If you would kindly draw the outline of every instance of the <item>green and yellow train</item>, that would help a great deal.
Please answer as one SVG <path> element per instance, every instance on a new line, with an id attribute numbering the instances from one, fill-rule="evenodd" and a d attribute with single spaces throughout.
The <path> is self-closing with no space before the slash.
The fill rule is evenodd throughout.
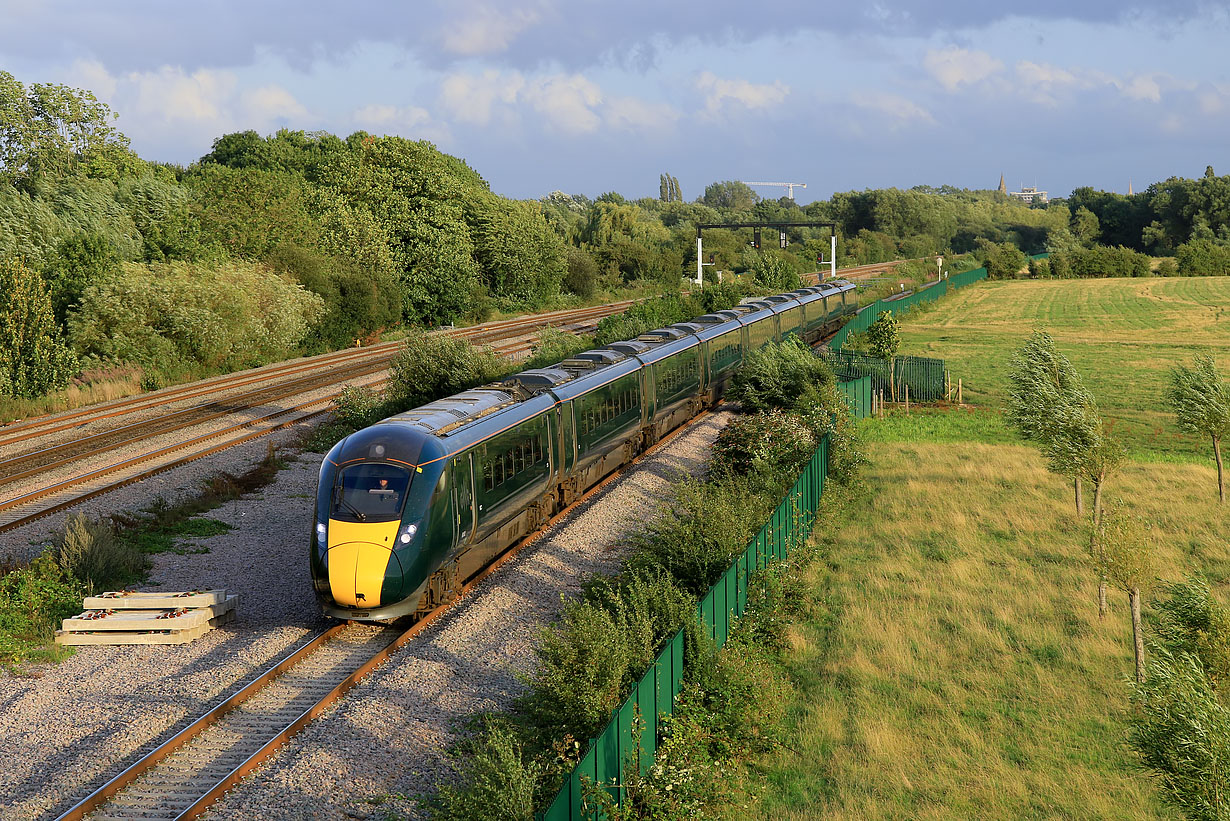
<path id="1" fill-rule="evenodd" d="M 320 472 L 309 562 L 316 594 L 326 615 L 349 620 L 386 620 L 429 610 L 454 597 L 465 581 L 617 468 L 721 398 L 730 377 L 749 351 L 794 334 L 812 343 L 854 313 L 853 284 L 840 280 L 760 299 L 577 355 L 552 367 L 523 371 L 499 383 L 453 395 L 389 418 L 341 439 L 328 453 Z"/>

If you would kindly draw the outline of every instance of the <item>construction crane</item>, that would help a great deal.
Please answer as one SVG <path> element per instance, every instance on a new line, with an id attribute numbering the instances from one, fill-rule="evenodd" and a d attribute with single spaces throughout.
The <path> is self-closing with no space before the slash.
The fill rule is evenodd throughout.
<path id="1" fill-rule="evenodd" d="M 783 187 L 787 189 L 787 195 L 792 201 L 794 198 L 794 187 L 806 189 L 807 183 L 789 182 L 744 182 L 749 186 L 764 186 Z"/>

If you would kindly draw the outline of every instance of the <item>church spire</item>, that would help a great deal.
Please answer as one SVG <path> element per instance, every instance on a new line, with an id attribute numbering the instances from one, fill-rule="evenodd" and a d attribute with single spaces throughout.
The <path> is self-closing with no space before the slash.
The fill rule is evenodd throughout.
<path id="1" fill-rule="evenodd" d="M 999 193 L 1003 194 L 1007 194 L 1007 193 L 1004 175 L 1001 172 L 1001 177 L 999 183 L 998 189 Z"/>
<path id="2" fill-rule="evenodd" d="M 1132 182 L 1129 177 L 1129 183 L 1127 193 L 1128 196 L 1133 196 L 1134 194 Z"/>

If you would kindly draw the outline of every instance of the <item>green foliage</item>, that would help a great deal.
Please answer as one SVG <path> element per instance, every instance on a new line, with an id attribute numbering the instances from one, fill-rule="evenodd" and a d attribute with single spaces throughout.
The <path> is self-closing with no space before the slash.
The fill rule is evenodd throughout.
<path id="1" fill-rule="evenodd" d="M 1012 242 L 994 243 L 984 239 L 979 240 L 977 254 L 981 263 L 987 270 L 989 279 L 996 279 L 1015 278 L 1026 265 L 1027 259 L 1024 253 Z"/>
<path id="2" fill-rule="evenodd" d="M 892 311 L 883 311 L 867 329 L 866 336 L 868 350 L 870 354 L 884 360 L 891 360 L 896 356 L 900 348 L 900 334 L 899 323 Z"/>
<path id="3" fill-rule="evenodd" d="M 710 470 L 716 476 L 796 473 L 812 457 L 818 445 L 817 437 L 811 428 L 798 416 L 775 409 L 767 411 L 737 416 L 720 432 L 713 446 Z"/>
<path id="4" fill-rule="evenodd" d="M 99 102 L 92 92 L 56 84 L 36 83 L 26 87 L 8 72 L 0 71 L 0 182 L 26 187 L 38 179 L 79 173 L 112 179 L 135 172 L 142 164 L 128 149 L 128 140 L 110 124 L 117 116 L 106 104 Z"/>
<path id="5" fill-rule="evenodd" d="M 746 411 L 766 411 L 772 409 L 790 409 L 795 407 L 799 399 L 811 389 L 833 383 L 835 379 L 829 366 L 799 339 L 791 337 L 780 343 L 772 342 L 760 349 L 749 353 L 740 368 L 733 376 L 726 397 L 741 404 Z"/>
<path id="6" fill-rule="evenodd" d="M 1160 277 L 1173 277 L 1179 274 L 1177 263 L 1175 259 L 1170 257 L 1165 257 L 1159 261 L 1155 271 L 1156 275 Z"/>
<path id="7" fill-rule="evenodd" d="M 1151 263 L 1149 257 L 1137 251 L 1123 247 L 1108 247 L 1099 245 L 1088 248 L 1074 248 L 1069 250 L 1052 252 L 1050 259 L 1052 267 L 1056 270 L 1062 270 L 1064 277 L 1089 278 L 1110 277 L 1146 277 L 1151 275 Z"/>
<path id="8" fill-rule="evenodd" d="M 200 365 L 213 369 L 235 369 L 262 364 L 291 355 L 321 313 L 324 301 L 296 284 L 272 274 L 262 265 L 230 261 L 213 265 L 176 262 L 150 265 L 125 264 L 111 277 L 84 290 L 79 310 L 69 319 L 70 337 L 78 351 L 108 361 L 129 361 L 164 371 Z"/>
<path id="9" fill-rule="evenodd" d="M 492 194 L 473 196 L 467 205 L 474 238 L 474 254 L 485 282 L 491 293 L 514 304 L 537 307 L 556 295 L 568 269 L 563 243 L 546 221 L 541 206 L 536 202 L 505 200 Z"/>
<path id="10" fill-rule="evenodd" d="M 518 699 L 516 710 L 542 739 L 589 738 L 599 730 L 625 696 L 628 688 L 649 667 L 662 643 L 694 617 L 695 600 L 679 590 L 668 576 L 660 572 L 633 572 L 614 580 L 598 580 L 587 591 L 583 598 L 567 603 L 560 622 L 546 629 L 535 649 L 537 663 L 528 691 Z"/>
<path id="11" fill-rule="evenodd" d="M 43 655 L 54 630 L 61 620 L 79 612 L 85 591 L 82 583 L 66 572 L 49 555 L 41 555 L 27 566 L 9 570 L 0 577 L 0 661 L 15 662 Z"/>
<path id="12" fill-rule="evenodd" d="M 119 263 L 118 253 L 103 234 L 95 233 L 78 233 L 64 239 L 56 249 L 54 256 L 46 267 L 45 278 L 50 288 L 53 311 L 57 324 L 62 326 L 65 322 L 68 310 L 76 306 L 86 286 L 104 279 L 116 269 Z"/>
<path id="13" fill-rule="evenodd" d="M 753 252 L 753 260 L 748 269 L 757 284 L 771 292 L 784 292 L 796 289 L 803 285 L 797 269 L 784 255 L 773 249 L 766 249 L 758 253 Z"/>
<path id="14" fill-rule="evenodd" d="M 595 343 L 600 346 L 613 342 L 631 339 L 647 331 L 692 319 L 700 314 L 699 306 L 691 299 L 677 294 L 665 294 L 632 305 L 624 312 L 606 317 L 600 320 L 595 331 Z"/>
<path id="15" fill-rule="evenodd" d="M 266 259 L 277 247 L 288 245 L 312 247 L 319 243 L 322 229 L 318 219 L 311 213 L 311 196 L 304 178 L 288 172 L 253 168 L 233 168 L 214 163 L 202 163 L 184 179 L 191 195 L 191 208 L 205 242 L 218 245 L 233 257 L 254 260 Z"/>
<path id="16" fill-rule="evenodd" d="M 77 361 L 61 339 L 58 327 L 54 321 L 49 291 L 41 276 L 17 260 L 0 258 L 0 396 L 34 398 L 67 385 L 69 378 L 77 371 Z"/>
<path id="17" fill-rule="evenodd" d="M 337 421 L 351 430 L 357 430 L 375 423 L 385 416 L 386 402 L 382 395 L 367 385 L 348 385 L 343 387 L 338 398 L 334 400 L 334 414 Z"/>
<path id="18" fill-rule="evenodd" d="M 1178 274 L 1186 276 L 1223 276 L 1230 275 L 1230 244 L 1206 238 L 1192 240 L 1179 246 L 1176 251 L 1176 259 Z"/>
<path id="19" fill-rule="evenodd" d="M 584 334 L 575 334 L 552 327 L 545 327 L 538 332 L 537 339 L 533 345 L 530 359 L 521 365 L 521 370 L 553 365 L 590 348 L 594 338 Z"/>
<path id="20" fill-rule="evenodd" d="M 177 183 L 167 181 L 151 173 L 139 177 L 122 180 L 117 187 L 116 201 L 125 208 L 142 238 L 141 258 L 145 261 L 158 262 L 173 260 L 195 260 L 202 256 L 200 229 L 196 216 L 191 212 L 189 192 Z"/>
<path id="21" fill-rule="evenodd" d="M 405 348 L 392 365 L 387 392 L 393 411 L 409 409 L 499 378 L 506 372 L 507 366 L 501 358 L 489 349 L 476 347 L 467 341 L 438 333 L 428 334 L 416 332 L 407 336 Z"/>
<path id="22" fill-rule="evenodd" d="M 148 557 L 129 542 L 117 539 L 112 526 L 102 520 L 91 520 L 81 514 L 70 514 L 62 527 L 54 534 L 48 554 L 57 566 L 67 575 L 80 581 L 88 593 L 121 589 L 144 578 L 149 566 Z"/>
<path id="23" fill-rule="evenodd" d="M 1125 592 L 1133 589 L 1143 591 L 1151 587 L 1155 579 L 1155 566 L 1153 550 L 1153 532 L 1151 523 L 1127 507 L 1122 499 L 1114 498 L 1106 505 L 1097 524 L 1093 526 L 1090 542 L 1092 555 L 1098 570 L 1112 583 Z"/>
<path id="24" fill-rule="evenodd" d="M 597 281 L 600 274 L 599 268 L 592 255 L 582 249 L 569 246 L 565 250 L 567 268 L 562 283 L 563 287 L 569 292 L 585 299 L 592 297 L 597 288 Z"/>
<path id="25" fill-rule="evenodd" d="M 439 821 L 533 821 L 540 780 L 544 774 L 544 766 L 540 761 L 528 755 L 513 729 L 498 721 L 488 721 L 477 734 L 467 739 L 455 753 L 464 763 L 462 778 L 457 784 L 444 783 L 431 803 L 431 818 Z"/>
<path id="26" fill-rule="evenodd" d="M 350 257 L 333 257 L 314 250 L 293 245 L 283 245 L 274 249 L 265 261 L 275 272 L 291 277 L 309 291 L 320 296 L 324 303 L 322 314 L 315 318 L 301 346 L 310 353 L 339 349 L 354 345 L 357 340 L 366 340 L 400 323 L 401 307 L 395 283 L 391 275 L 378 269 L 364 272 Z"/>
<path id="27" fill-rule="evenodd" d="M 630 537 L 634 549 L 627 566 L 643 571 L 667 572 L 683 590 L 696 597 L 704 596 L 717 577 L 727 569 L 734 556 L 744 549 L 777 502 L 775 494 L 779 487 L 766 487 L 764 474 L 753 477 L 732 477 L 706 482 L 684 480 L 672 489 L 673 498 L 658 511 L 656 517 L 641 531 Z"/>
<path id="28" fill-rule="evenodd" d="M 1143 768 L 1158 779 L 1165 800 L 1191 819 L 1225 819 L 1230 812 L 1230 714 L 1219 686 L 1225 681 L 1230 636 L 1230 621 L 1223 606 L 1213 598 L 1203 579 L 1191 579 L 1168 587 L 1168 596 L 1157 603 L 1159 625 L 1144 683 L 1137 686 L 1132 698 L 1137 709 L 1128 743 L 1139 754 Z"/>
<path id="29" fill-rule="evenodd" d="M 743 212 L 750 211 L 760 198 L 749 186 L 742 182 L 732 180 L 712 183 L 706 187 L 701 199 L 702 203 L 711 208 L 737 212 Z"/>
<path id="30" fill-rule="evenodd" d="M 1206 353 L 1196 356 L 1191 366 L 1181 364 L 1171 369 L 1165 399 L 1173 408 L 1178 426 L 1183 430 L 1219 439 L 1230 434 L 1230 384 L 1223 379 L 1212 356 Z"/>

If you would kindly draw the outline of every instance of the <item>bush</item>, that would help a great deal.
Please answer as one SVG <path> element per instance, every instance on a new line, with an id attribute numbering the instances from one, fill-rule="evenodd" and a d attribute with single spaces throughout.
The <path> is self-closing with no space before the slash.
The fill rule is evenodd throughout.
<path id="1" fill-rule="evenodd" d="M 1230 246 L 1210 239 L 1194 239 L 1179 246 L 1176 251 L 1177 271 L 1184 276 L 1221 276 L 1230 275 Z"/>
<path id="2" fill-rule="evenodd" d="M 501 722 L 489 721 L 476 735 L 466 740 L 457 751 L 457 755 L 465 764 L 463 775 L 457 784 L 444 783 L 430 806 L 432 818 L 438 821 L 533 821 L 535 805 L 544 769 L 541 761 L 528 755 L 513 729 Z"/>
<path id="3" fill-rule="evenodd" d="M 507 364 L 489 348 L 478 348 L 467 341 L 438 333 L 432 334 L 414 332 L 407 337 L 405 348 L 392 365 L 387 391 L 393 412 L 412 408 L 499 378 L 507 372 Z"/>
<path id="4" fill-rule="evenodd" d="M 357 430 L 375 423 L 385 416 L 385 411 L 388 406 L 382 395 L 367 385 L 354 386 L 346 385 L 334 403 L 334 413 L 336 421 L 352 429 Z"/>
<path id="5" fill-rule="evenodd" d="M 592 297 L 596 290 L 598 280 L 600 273 L 598 265 L 590 254 L 585 250 L 569 246 L 566 250 L 567 269 L 564 276 L 563 285 L 566 290 L 584 299 Z"/>
<path id="6" fill-rule="evenodd" d="M 1142 277 L 1151 275 L 1150 257 L 1133 250 L 1121 247 L 1094 246 L 1090 248 L 1076 248 L 1054 252 L 1050 258 L 1053 271 L 1059 276 L 1061 271 L 1065 276 L 1083 278 L 1122 277 Z"/>
<path id="7" fill-rule="evenodd" d="M 545 629 L 535 651 L 537 663 L 528 692 L 518 699 L 516 708 L 541 739 L 589 738 L 603 726 L 635 680 L 649 667 L 662 643 L 695 616 L 695 600 L 678 589 L 669 576 L 656 571 L 632 572 L 621 578 L 594 582 L 583 598 L 566 604 L 560 623 Z"/>
<path id="8" fill-rule="evenodd" d="M 148 558 L 130 543 L 117 539 L 111 526 L 103 521 L 91 520 L 80 513 L 67 516 L 63 528 L 55 534 L 48 555 L 62 571 L 80 581 L 89 593 L 120 589 L 143 578 L 149 567 Z"/>
<path id="9" fill-rule="evenodd" d="M 81 583 L 57 565 L 50 555 L 41 555 L 27 566 L 11 570 L 0 578 L 0 660 L 19 661 L 42 653 L 54 630 L 61 620 L 79 612 L 85 591 Z"/>
<path id="10" fill-rule="evenodd" d="M 833 383 L 835 379 L 830 368 L 804 342 L 792 337 L 780 343 L 773 342 L 749 354 L 732 378 L 726 397 L 739 403 L 748 411 L 763 411 L 771 409 L 790 409 L 809 388 Z"/>
<path id="11" fill-rule="evenodd" d="M 536 342 L 533 346 L 530 359 L 522 365 L 522 369 L 537 368 L 557 364 L 574 355 L 590 348 L 593 343 L 593 337 L 584 334 L 578 335 L 553 327 L 547 327 L 539 331 Z"/>
<path id="12" fill-rule="evenodd" d="M 788 474 L 796 472 L 811 458 L 819 444 L 814 433 L 800 417 L 776 409 L 769 411 L 735 417 L 719 434 L 713 446 L 710 469 L 713 476 L 744 476 L 750 474 Z"/>
<path id="13" fill-rule="evenodd" d="M 1155 272 L 1158 277 L 1173 277 L 1178 275 L 1178 268 L 1176 260 L 1170 257 L 1164 257 L 1159 261 Z"/>
<path id="14" fill-rule="evenodd" d="M 0 396 L 35 398 L 66 386 L 71 377 L 78 369 L 78 362 L 62 341 L 60 331 L 54 320 L 49 291 L 41 276 L 18 260 L 0 258 Z"/>
<path id="15" fill-rule="evenodd" d="M 168 372 L 181 368 L 238 369 L 281 359 L 293 353 L 323 310 L 323 299 L 256 263 L 227 262 L 214 265 L 179 263 L 147 265 L 125 263 L 112 277 L 84 289 L 80 309 L 69 317 L 71 341 L 82 353 L 113 361 L 128 361 Z"/>
<path id="16" fill-rule="evenodd" d="M 995 279 L 1015 278 L 1026 265 L 1026 256 L 1012 242 L 994 243 L 984 239 L 979 239 L 977 255 L 988 273 L 988 278 Z"/>

